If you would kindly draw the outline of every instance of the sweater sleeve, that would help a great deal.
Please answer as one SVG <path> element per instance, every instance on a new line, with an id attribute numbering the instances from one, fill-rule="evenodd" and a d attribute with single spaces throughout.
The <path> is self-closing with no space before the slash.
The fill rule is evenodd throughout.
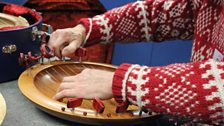
<path id="1" fill-rule="evenodd" d="M 217 62 L 213 60 L 209 60 L 202 62 L 195 62 L 184 64 L 174 64 L 162 67 L 149 67 L 136 65 L 126 64 L 121 64 L 115 72 L 113 80 L 113 84 L 112 88 L 114 96 L 116 101 L 120 103 L 124 101 L 128 101 L 133 104 L 137 105 L 140 107 L 145 107 L 152 111 L 165 114 L 170 114 L 175 116 L 188 117 L 198 121 L 207 122 L 205 123 L 212 121 L 216 123 L 224 119 L 223 113 L 224 111 L 224 68 L 224 62 Z"/>
<path id="2" fill-rule="evenodd" d="M 193 35 L 193 5 L 192 0 L 147 0 L 143 1 L 139 1 L 132 3 L 126 5 L 118 8 L 113 9 L 101 15 L 98 15 L 92 18 L 87 18 L 81 19 L 80 23 L 83 24 L 86 29 L 87 37 L 88 38 L 86 44 L 87 46 L 100 41 L 104 43 L 114 42 L 118 41 L 122 42 L 143 41 L 161 41 L 173 39 L 191 39 Z"/>

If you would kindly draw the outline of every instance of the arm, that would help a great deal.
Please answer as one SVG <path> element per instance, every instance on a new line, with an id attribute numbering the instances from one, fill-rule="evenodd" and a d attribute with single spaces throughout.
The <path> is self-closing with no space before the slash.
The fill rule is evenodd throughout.
<path id="1" fill-rule="evenodd" d="M 55 50 L 55 55 L 59 57 L 63 56 L 72 57 L 75 50 L 81 46 L 89 46 L 98 42 L 107 43 L 115 41 L 129 42 L 134 41 L 160 41 L 174 39 L 188 39 L 192 38 L 193 34 L 193 5 L 192 0 L 148 0 L 144 1 L 140 1 L 133 3 L 127 5 L 119 8 L 116 8 L 104 14 L 96 16 L 92 18 L 85 18 L 80 21 L 80 24 L 73 28 L 61 29 L 56 31 L 52 33 L 48 44 L 51 49 Z M 64 45 L 69 45 L 65 47 Z"/>
<path id="2" fill-rule="evenodd" d="M 213 121 L 215 122 L 224 118 L 222 114 L 224 110 L 223 106 L 224 98 L 223 94 L 224 90 L 224 63 L 220 62 L 216 62 L 213 60 L 208 60 L 210 61 L 187 63 L 189 64 L 175 64 L 167 66 L 161 67 L 150 67 L 134 65 L 126 64 L 121 65 L 116 71 L 114 75 L 112 88 L 116 101 L 120 103 L 124 101 L 128 101 L 141 107 L 145 107 L 151 110 L 159 113 L 175 115 L 183 117 L 190 117 L 199 121 Z"/>
<path id="3" fill-rule="evenodd" d="M 150 67 L 127 64 L 123 64 L 114 72 L 92 69 L 88 69 L 84 70 L 79 74 L 75 76 L 65 77 L 59 87 L 54 99 L 58 100 L 62 98 L 72 98 L 77 97 L 79 98 L 92 99 L 97 96 L 101 99 L 109 99 L 114 96 L 115 100 L 119 103 L 126 101 L 139 106 L 147 108 L 151 111 L 159 113 L 172 115 L 180 117 L 186 117 L 199 122 L 216 123 L 224 119 L 223 113 L 224 109 L 223 105 L 224 101 L 224 62 L 216 62 L 213 60 L 208 60 L 208 61 L 188 63 L 186 64 L 175 64 L 162 67 Z"/>
<path id="4" fill-rule="evenodd" d="M 191 0 L 172 0 L 174 1 L 166 0 L 148 0 L 144 1 L 140 1 L 123 6 L 119 8 L 116 8 L 104 14 L 96 16 L 92 18 L 86 18 L 81 20 L 81 23 L 85 26 L 87 36 L 87 40 L 86 45 L 90 45 L 96 42 L 102 41 L 103 43 L 107 43 L 113 41 L 121 41 L 125 42 L 136 41 L 160 41 L 174 39 L 188 39 L 192 38 L 193 32 L 193 5 Z"/>

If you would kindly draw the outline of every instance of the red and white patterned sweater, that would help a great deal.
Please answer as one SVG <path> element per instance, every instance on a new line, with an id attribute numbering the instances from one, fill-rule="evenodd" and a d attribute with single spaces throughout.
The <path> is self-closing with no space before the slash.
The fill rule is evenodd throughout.
<path id="1" fill-rule="evenodd" d="M 209 122 L 217 122 L 224 121 L 224 63 L 211 60 L 211 58 L 221 60 L 224 53 L 224 0 L 147 0 L 145 1 L 138 1 L 119 8 L 116 8 L 102 15 L 100 15 L 87 19 L 82 19 L 81 22 L 87 30 L 87 37 L 86 46 L 93 44 L 98 41 L 102 41 L 105 43 L 116 41 L 128 42 L 135 41 L 159 41 L 175 39 L 193 39 L 192 60 L 194 62 L 186 64 L 177 64 L 161 67 L 151 67 L 128 64 L 121 64 L 115 72 L 113 80 L 113 93 L 117 102 L 128 101 L 141 107 L 146 107 L 154 111 L 167 114 L 177 115 L 191 117 L 197 120 Z"/>

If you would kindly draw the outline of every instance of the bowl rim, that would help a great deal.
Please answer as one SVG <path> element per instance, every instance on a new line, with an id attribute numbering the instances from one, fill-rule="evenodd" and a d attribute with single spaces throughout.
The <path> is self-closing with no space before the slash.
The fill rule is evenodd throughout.
<path id="1" fill-rule="evenodd" d="M 6 115 L 6 109 L 7 109 L 5 100 L 2 94 L 1 93 L 0 91 L 0 126 L 2 124 Z"/>
<path id="2" fill-rule="evenodd" d="M 66 120 L 88 124 L 93 124 L 112 123 L 119 123 L 128 121 L 130 122 L 134 122 L 139 120 L 143 120 L 149 117 L 144 117 L 134 116 L 133 117 L 125 118 L 118 116 L 114 118 L 106 118 L 100 115 L 101 114 L 96 114 L 95 110 L 89 110 L 85 109 L 85 111 L 87 110 L 90 115 L 93 114 L 93 116 L 83 116 L 83 113 L 78 114 L 77 114 L 79 112 L 83 112 L 81 108 L 77 107 L 74 111 L 76 111 L 77 113 L 76 113 L 74 112 L 73 113 L 68 109 L 64 111 L 60 110 L 64 107 L 66 108 L 66 104 L 61 102 L 56 101 L 46 96 L 37 89 L 33 81 L 34 81 L 36 75 L 43 70 L 51 67 L 56 65 L 71 64 L 79 64 L 81 63 L 79 62 L 54 62 L 50 64 L 43 64 L 45 65 L 38 64 L 32 67 L 32 77 L 28 75 L 27 71 L 24 71 L 20 76 L 18 80 L 18 82 L 19 88 L 23 95 L 29 99 L 32 102 L 39 108 L 44 111 L 50 114 Z M 112 68 L 112 69 L 116 69 L 118 67 L 110 64 L 99 63 L 89 62 L 83 62 L 80 64 L 88 65 L 95 65 Z M 151 116 L 150 117 L 151 118 L 155 117 L 155 115 Z"/>

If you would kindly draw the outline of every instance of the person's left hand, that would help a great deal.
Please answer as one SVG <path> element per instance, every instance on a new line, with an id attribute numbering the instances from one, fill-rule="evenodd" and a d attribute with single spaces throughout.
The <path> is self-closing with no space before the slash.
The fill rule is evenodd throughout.
<path id="1" fill-rule="evenodd" d="M 64 77 L 64 78 L 58 89 L 55 96 L 52 99 L 59 100 L 63 98 L 75 98 L 73 97 L 88 99 L 93 99 L 94 97 L 98 97 L 103 100 L 106 99 L 112 98 L 113 94 L 112 93 L 112 81 L 114 72 L 105 71 L 105 70 L 88 69 L 84 69 L 80 74 L 74 76 Z"/>
<path id="2" fill-rule="evenodd" d="M 55 54 L 58 58 L 62 58 L 60 57 L 64 56 L 72 58 L 74 57 L 74 53 L 81 45 L 85 39 L 86 35 L 85 34 L 86 31 L 84 26 L 81 23 L 73 28 L 71 28 L 59 29 L 53 32 L 50 37 L 48 44 L 49 48 L 53 49 Z"/>

